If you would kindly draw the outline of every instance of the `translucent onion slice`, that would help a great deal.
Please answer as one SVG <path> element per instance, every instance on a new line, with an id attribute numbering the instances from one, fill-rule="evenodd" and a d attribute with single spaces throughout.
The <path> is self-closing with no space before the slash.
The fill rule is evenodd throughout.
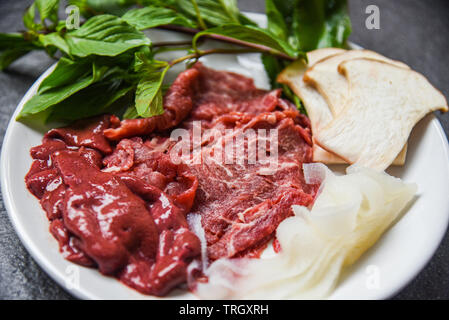
<path id="1" fill-rule="evenodd" d="M 202 298 L 211 299 L 317 299 L 324 298 L 330 294 L 336 285 L 343 268 L 353 263 L 369 248 L 374 244 L 385 231 L 398 217 L 402 211 L 412 199 L 417 190 L 416 185 L 406 183 L 385 173 L 353 166 L 347 169 L 347 175 L 336 176 L 322 164 L 304 164 L 305 180 L 312 184 L 322 180 L 321 191 L 311 209 L 300 206 L 293 206 L 295 215 L 283 221 L 275 232 L 282 249 L 280 253 L 269 259 L 223 259 L 215 261 L 205 272 L 209 279 L 209 283 L 197 283 L 196 294 Z"/>

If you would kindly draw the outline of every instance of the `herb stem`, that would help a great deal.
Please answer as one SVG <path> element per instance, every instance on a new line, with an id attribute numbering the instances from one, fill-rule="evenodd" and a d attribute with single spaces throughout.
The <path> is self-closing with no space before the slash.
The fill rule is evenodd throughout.
<path id="1" fill-rule="evenodd" d="M 168 46 L 164 47 L 164 46 L 156 48 L 153 51 L 154 55 L 156 55 L 164 52 L 181 51 L 187 51 L 191 50 L 191 45 L 187 46 L 174 46 L 172 47 Z M 190 42 L 189 44 L 191 44 Z"/>
<path id="2" fill-rule="evenodd" d="M 254 49 L 233 49 L 219 48 L 215 48 L 217 49 L 202 50 L 198 50 L 198 51 L 176 59 L 175 59 L 168 63 L 170 67 L 187 60 L 200 58 L 200 57 L 212 54 L 234 54 L 245 53 L 258 52 L 258 50 Z"/>
<path id="3" fill-rule="evenodd" d="M 191 45 L 191 41 L 175 41 L 177 42 L 171 41 L 167 41 L 165 42 L 161 42 L 153 43 L 152 46 L 154 48 L 160 47 L 173 46 L 184 46 Z"/>
<path id="4" fill-rule="evenodd" d="M 202 18 L 198 5 L 196 1 L 197 0 L 191 0 L 191 2 L 195 10 L 199 26 L 204 30 L 208 28 L 207 27 L 203 19 Z"/>
<path id="5" fill-rule="evenodd" d="M 261 52 L 270 54 L 286 60 L 294 61 L 295 58 L 266 46 L 244 41 L 225 36 L 216 34 L 208 34 L 203 36 L 203 37 L 219 41 L 233 44 L 246 47 L 251 48 L 258 52 Z M 156 28 L 180 32 L 193 35 L 201 31 L 201 30 L 193 28 L 186 27 L 174 25 L 163 25 Z"/>

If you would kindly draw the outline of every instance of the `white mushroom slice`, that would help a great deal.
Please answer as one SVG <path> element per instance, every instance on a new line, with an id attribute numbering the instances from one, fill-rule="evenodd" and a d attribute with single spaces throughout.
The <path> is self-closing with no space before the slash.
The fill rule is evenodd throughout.
<path id="1" fill-rule="evenodd" d="M 339 71 L 346 77 L 349 84 L 349 98 L 344 110 L 330 122 L 328 126 L 315 133 L 315 141 L 323 148 L 330 152 L 335 154 L 350 163 L 354 163 L 379 170 L 384 170 L 391 164 L 406 142 L 414 125 L 428 113 L 437 110 L 448 111 L 447 102 L 444 96 L 428 82 L 424 76 L 414 71 L 377 60 L 363 58 L 345 61 L 339 65 Z"/>
<path id="2" fill-rule="evenodd" d="M 342 53 L 347 52 L 347 50 L 339 48 L 320 48 L 322 49 L 318 49 L 311 51 L 307 52 L 308 66 L 312 66 L 314 65 L 321 60 L 337 54 L 341 54 Z"/>
<path id="3" fill-rule="evenodd" d="M 322 48 L 307 53 L 308 60 L 308 64 L 299 60 L 291 64 L 279 74 L 277 82 L 287 84 L 302 101 L 307 112 L 309 118 L 311 122 L 312 132 L 314 134 L 327 125 L 334 118 L 328 104 L 321 94 L 313 87 L 307 84 L 303 80 L 303 76 L 307 69 L 324 59 L 335 56 L 347 51 L 343 49 L 335 48 Z M 314 142 L 313 151 L 313 161 L 328 164 L 343 164 L 347 162 L 339 157 L 323 149 Z M 407 148 L 406 144 L 403 149 L 393 163 L 395 165 L 402 165 L 405 163 Z M 361 54 L 362 50 L 356 50 L 357 55 Z M 337 66 L 335 66 L 335 72 L 337 72 Z"/>
<path id="4" fill-rule="evenodd" d="M 370 58 L 390 63 L 400 67 L 410 69 L 407 65 L 403 63 L 389 59 L 375 52 L 368 50 L 351 50 L 340 54 L 329 57 L 318 62 L 307 70 L 303 78 L 306 83 L 311 85 L 319 91 L 327 103 L 333 115 L 336 116 L 342 112 L 346 103 L 348 95 L 348 84 L 344 76 L 338 73 L 338 65 L 344 61 L 359 58 Z"/>
<path id="5" fill-rule="evenodd" d="M 327 151 L 321 147 L 316 143 L 314 139 L 314 143 L 312 151 L 313 153 L 313 162 L 320 162 L 326 164 L 347 164 L 347 162 L 338 156 Z M 392 163 L 392 165 L 401 166 L 405 164 L 408 146 L 406 143 L 405 145 L 397 156 Z"/>

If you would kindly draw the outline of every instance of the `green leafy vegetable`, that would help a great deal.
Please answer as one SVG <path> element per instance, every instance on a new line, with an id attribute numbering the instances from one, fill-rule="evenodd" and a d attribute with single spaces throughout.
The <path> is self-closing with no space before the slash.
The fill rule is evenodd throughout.
<path id="1" fill-rule="evenodd" d="M 271 55 L 266 54 L 262 54 L 262 62 L 264 65 L 265 70 L 270 81 L 270 84 L 272 88 L 276 88 L 280 87 L 278 83 L 276 81 L 277 75 L 289 64 L 281 60 L 276 58 Z"/>
<path id="2" fill-rule="evenodd" d="M 351 22 L 347 10 L 347 4 L 345 0 L 340 0 L 333 3 L 327 3 L 325 17 L 326 15 L 325 31 L 319 43 L 319 48 L 328 47 L 345 47 L 347 39 L 352 31 Z"/>
<path id="3" fill-rule="evenodd" d="M 168 62 L 166 61 L 155 60 L 149 52 L 146 52 L 142 50 L 143 51 L 136 52 L 135 55 L 135 59 L 133 63 L 133 65 L 134 71 L 139 72 L 142 74 L 146 73 L 150 73 L 157 72 L 166 67 L 169 66 Z"/>
<path id="4" fill-rule="evenodd" d="M 22 34 L 15 33 L 5 34 L 0 33 L 0 70 L 2 70 L 9 66 L 12 62 L 31 51 L 35 49 L 39 48 L 38 45 L 31 41 L 26 40 Z"/>
<path id="5" fill-rule="evenodd" d="M 285 19 L 274 3 L 275 0 L 266 0 L 266 13 L 268 20 L 267 29 L 275 36 L 285 41 L 288 41 L 288 36 L 289 30 L 286 23 Z"/>
<path id="6" fill-rule="evenodd" d="M 272 53 L 283 53 L 291 57 L 299 57 L 300 52 L 293 50 L 290 45 L 281 39 L 278 38 L 269 32 L 261 28 L 253 26 L 246 26 L 234 24 L 230 24 L 219 27 L 209 29 L 196 34 L 193 39 L 193 47 L 196 48 L 196 45 L 199 38 L 206 35 L 218 35 L 242 41 L 256 45 L 268 47 Z"/>
<path id="7" fill-rule="evenodd" d="M 38 10 L 39 11 L 42 24 L 45 25 L 45 19 L 49 19 L 56 24 L 58 20 L 58 16 L 59 0 L 36 0 L 35 3 Z"/>
<path id="8" fill-rule="evenodd" d="M 221 4 L 221 6 L 228 17 L 234 21 L 234 22 L 239 23 L 239 17 L 240 13 L 237 5 L 237 1 L 235 0 L 221 0 L 217 1 Z"/>
<path id="9" fill-rule="evenodd" d="M 90 55 L 114 56 L 124 52 L 130 49 L 146 45 L 150 45 L 151 41 L 143 33 L 116 16 L 106 14 L 93 17 L 78 29 L 67 33 L 65 39 L 68 45 L 71 54 L 76 56 L 83 57 Z"/>
<path id="10" fill-rule="evenodd" d="M 344 47 L 351 28 L 345 0 L 266 0 L 266 10 L 268 18 L 268 28 L 262 28 L 239 12 L 236 0 L 69 0 L 69 4 L 76 5 L 84 18 L 79 28 L 72 30 L 67 27 L 65 19 L 58 20 L 59 0 L 36 0 L 24 13 L 23 22 L 26 30 L 21 33 L 0 34 L 0 69 L 6 68 L 15 60 L 33 50 L 44 50 L 51 56 L 60 58 L 54 70 L 41 84 L 36 95 L 27 102 L 17 119 L 34 124 L 43 123 L 47 121 L 71 121 L 107 112 L 121 115 L 125 118 L 149 117 L 163 113 L 163 96 L 168 86 L 163 84 L 166 72 L 173 66 L 182 62 L 192 62 L 207 54 L 226 53 L 259 52 L 273 88 L 282 87 L 284 96 L 296 104 L 299 109 L 303 108 L 300 100 L 288 87 L 276 84 L 276 77 L 292 60 L 305 58 L 305 51 L 327 46 Z M 189 54 L 169 61 L 162 61 L 155 58 L 167 51 L 185 49 L 186 42 L 173 43 L 161 42 L 154 45 L 142 30 L 168 25 L 170 29 L 194 34 L 191 45 L 187 49 Z M 231 43 L 241 47 L 206 49 L 198 48 L 200 38 L 208 38 Z"/>
<path id="11" fill-rule="evenodd" d="M 151 7 L 145 7 L 147 8 L 135 9 L 131 10 L 122 16 L 122 19 L 139 30 L 142 30 L 156 27 L 162 25 L 166 25 L 168 24 L 179 25 L 193 28 L 197 26 L 188 19 L 182 15 L 173 10 L 165 8 Z"/>
<path id="12" fill-rule="evenodd" d="M 291 46 L 297 50 L 308 51 L 324 47 L 341 47 L 345 46 L 347 38 L 351 31 L 351 24 L 347 13 L 346 0 L 266 0 L 266 5 L 268 12 L 268 29 L 283 39 L 288 41 Z"/>
<path id="13" fill-rule="evenodd" d="M 137 3 L 139 1 L 127 0 L 69 0 L 69 4 L 77 6 L 80 10 L 80 12 L 84 17 L 88 18 L 96 15 L 105 14 L 110 14 L 120 16 L 127 12 L 128 8 L 132 5 Z"/>
<path id="14" fill-rule="evenodd" d="M 17 118 L 18 120 L 33 116 L 44 111 L 66 99 L 77 92 L 87 87 L 91 84 L 99 80 L 105 72 L 105 68 L 98 68 L 94 63 L 92 66 L 92 71 L 88 74 L 76 79 L 76 81 L 54 88 L 51 90 L 46 90 L 33 96 L 24 106 Z M 54 70 L 58 73 L 57 69 Z"/>
<path id="15" fill-rule="evenodd" d="M 123 118 L 126 119 L 135 119 L 139 117 L 139 116 L 136 110 L 135 106 L 129 106 L 125 111 L 123 115 Z"/>
<path id="16" fill-rule="evenodd" d="M 35 23 L 36 10 L 36 6 L 34 2 L 26 11 L 23 17 L 23 21 L 24 25 L 27 29 L 33 30 L 37 30 L 42 28 L 42 25 Z"/>
<path id="17" fill-rule="evenodd" d="M 52 47 L 59 49 L 62 53 L 69 54 L 70 49 L 67 43 L 63 37 L 57 32 L 52 33 L 39 35 L 39 40 L 42 44 L 43 46 L 47 48 Z"/>
<path id="18" fill-rule="evenodd" d="M 144 0 L 142 3 L 150 6 L 171 8 L 184 15 L 197 25 L 197 27 L 203 27 L 198 24 L 198 17 L 206 23 L 207 27 L 211 27 L 220 26 L 226 24 L 232 24 L 255 25 L 255 23 L 240 13 L 237 6 L 237 2 L 234 0 L 194 0 L 196 1 L 188 0 Z"/>
<path id="19" fill-rule="evenodd" d="M 97 115 L 108 112 L 109 113 L 114 113 L 120 110 L 126 102 L 123 100 L 134 87 L 120 80 L 114 79 L 113 80 L 98 82 L 80 91 L 76 94 L 71 96 L 62 102 L 53 106 L 51 114 L 48 117 L 48 121 L 68 122 Z"/>
<path id="20" fill-rule="evenodd" d="M 0 52 L 0 70 L 2 70 L 6 68 L 13 62 L 24 55 L 30 52 L 33 49 L 17 48 L 13 48 L 15 49 L 11 49 L 5 50 Z"/>
<path id="21" fill-rule="evenodd" d="M 69 85 L 89 75 L 92 71 L 92 64 L 86 60 L 78 62 L 65 58 L 61 58 L 55 68 L 50 75 L 45 78 L 40 85 L 38 90 L 38 94 L 42 94 L 47 91 L 68 85 Z"/>
<path id="22" fill-rule="evenodd" d="M 167 71 L 169 66 L 164 68 L 162 72 L 156 72 L 150 73 L 144 76 L 139 82 L 137 86 L 135 102 L 137 114 L 142 117 L 147 117 L 161 114 L 163 113 L 162 98 L 162 82 Z"/>
<path id="23" fill-rule="evenodd" d="M 309 51 L 324 47 L 342 47 L 346 46 L 346 41 L 351 31 L 351 26 L 348 14 L 347 15 L 346 0 L 266 0 L 266 9 L 268 20 L 268 30 L 278 38 L 286 42 L 296 51 Z M 273 88 L 282 88 L 284 96 L 294 102 L 300 111 L 305 113 L 305 109 L 300 100 L 287 85 L 279 85 L 276 81 L 277 76 L 288 64 L 286 61 L 273 56 L 264 54 L 262 58 L 263 62 Z"/>

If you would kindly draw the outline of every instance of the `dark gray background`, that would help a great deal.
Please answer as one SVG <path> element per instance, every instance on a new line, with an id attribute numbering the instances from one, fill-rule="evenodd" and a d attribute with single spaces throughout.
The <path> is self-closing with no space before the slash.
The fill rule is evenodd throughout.
<path id="1" fill-rule="evenodd" d="M 353 27 L 353 31 L 350 40 L 368 49 L 373 49 L 389 57 L 403 61 L 429 78 L 429 80 L 449 98 L 449 75 L 447 66 L 449 47 L 449 0 L 350 0 L 350 11 Z M 45 274 L 25 250 L 10 223 L 2 201 L 0 201 L 0 299 L 70 299 L 71 295 L 66 292 Z M 35 80 L 53 61 L 41 53 L 34 53 L 19 60 L 5 72 L 0 74 L 0 143 L 2 143 L 7 124 L 18 102 Z M 449 299 L 449 238 L 447 232 L 445 238 L 431 261 L 415 279 L 394 298 L 398 299 Z M 24 9 L 32 2 L 28 0 L 20 0 L 10 1 L 0 0 L 0 32 L 10 32 L 22 29 L 22 16 Z M 380 9 L 380 30 L 368 30 L 365 26 L 366 13 L 365 8 L 371 4 L 376 4 Z M 242 10 L 257 12 L 264 12 L 264 0 L 240 0 L 239 5 Z M 447 136 L 449 132 L 449 119 L 447 115 L 437 114 L 444 127 Z M 448 193 L 447 189 L 438 191 Z"/>

